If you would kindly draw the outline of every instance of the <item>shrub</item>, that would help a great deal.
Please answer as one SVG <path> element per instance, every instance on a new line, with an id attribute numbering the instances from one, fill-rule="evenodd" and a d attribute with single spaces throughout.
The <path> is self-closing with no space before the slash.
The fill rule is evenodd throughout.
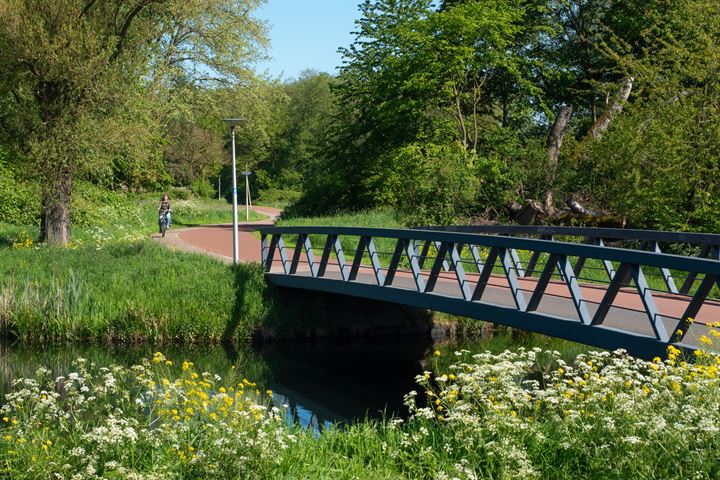
<path id="1" fill-rule="evenodd" d="M 216 197 L 217 193 L 215 188 L 208 179 L 204 178 L 199 178 L 193 182 L 190 186 L 190 192 L 195 196 L 201 198 L 211 198 Z"/>
<path id="2" fill-rule="evenodd" d="M 13 171 L 8 165 L 8 160 L 9 154 L 0 147 L 0 222 L 22 225 L 38 225 L 40 212 L 40 194 L 38 186 L 30 182 L 22 181 L 18 179 Z"/>

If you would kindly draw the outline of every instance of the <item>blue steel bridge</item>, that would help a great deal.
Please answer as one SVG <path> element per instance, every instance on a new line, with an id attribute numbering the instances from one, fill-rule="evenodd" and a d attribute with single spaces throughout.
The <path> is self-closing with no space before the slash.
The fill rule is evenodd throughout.
<path id="1" fill-rule="evenodd" d="M 474 226 L 470 227 L 426 227 L 419 229 L 387 229 L 348 227 L 282 227 L 262 228 L 262 260 L 268 282 L 277 286 L 347 295 L 455 314 L 608 349 L 624 348 L 631 354 L 646 358 L 665 355 L 669 344 L 688 351 L 715 348 L 707 344 L 714 322 L 720 323 L 720 235 L 710 234 L 593 228 L 514 226 Z"/>

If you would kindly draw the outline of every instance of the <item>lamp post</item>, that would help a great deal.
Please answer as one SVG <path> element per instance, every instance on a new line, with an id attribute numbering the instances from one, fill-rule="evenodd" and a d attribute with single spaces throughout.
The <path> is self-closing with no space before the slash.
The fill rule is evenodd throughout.
<path id="1" fill-rule="evenodd" d="M 222 120 L 230 126 L 232 138 L 232 195 L 233 217 L 233 264 L 237 264 L 239 259 L 238 244 L 238 230 L 237 207 L 237 189 L 236 166 L 235 137 L 235 126 L 240 123 L 241 119 L 235 118 L 228 118 Z"/>

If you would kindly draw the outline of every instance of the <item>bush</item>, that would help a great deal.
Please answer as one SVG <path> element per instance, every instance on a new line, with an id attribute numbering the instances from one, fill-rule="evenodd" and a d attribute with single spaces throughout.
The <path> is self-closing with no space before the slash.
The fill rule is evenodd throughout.
<path id="1" fill-rule="evenodd" d="M 393 151 L 389 154 L 386 162 L 379 162 L 380 170 L 370 174 L 367 181 L 370 191 L 374 191 L 375 201 L 381 205 L 391 204 L 408 215 L 410 224 L 443 224 L 452 223 L 459 218 L 468 214 L 475 200 L 479 183 L 473 172 L 472 165 L 474 159 L 463 151 L 460 146 L 429 144 L 411 144 Z"/>
<path id="2" fill-rule="evenodd" d="M 190 192 L 195 196 L 201 198 L 211 198 L 216 197 L 217 193 L 215 188 L 208 179 L 203 178 L 199 178 L 192 183 L 190 187 Z"/>
<path id="3" fill-rule="evenodd" d="M 189 189 L 185 188 L 172 188 L 168 191 L 169 197 L 170 195 L 171 200 L 190 200 L 192 193 Z"/>
<path id="4" fill-rule="evenodd" d="M 103 189 L 89 182 L 80 181 L 75 183 L 72 199 L 71 213 L 73 226 L 86 227 L 102 227 L 106 226 L 140 222 L 141 214 L 138 204 L 126 194 Z"/>
<path id="5" fill-rule="evenodd" d="M 0 222 L 21 225 L 38 225 L 40 213 L 40 193 L 38 185 L 28 182 L 20 181 L 12 170 L 8 165 L 9 153 L 4 150 L 0 146 Z"/>

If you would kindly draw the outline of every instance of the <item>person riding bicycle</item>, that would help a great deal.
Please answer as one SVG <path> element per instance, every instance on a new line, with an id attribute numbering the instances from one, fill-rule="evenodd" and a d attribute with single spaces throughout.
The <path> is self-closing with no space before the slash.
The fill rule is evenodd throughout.
<path id="1" fill-rule="evenodd" d="M 164 192 L 159 206 L 158 213 L 160 216 L 164 215 L 166 216 L 167 228 L 170 228 L 171 218 L 171 206 L 168 194 Z"/>

